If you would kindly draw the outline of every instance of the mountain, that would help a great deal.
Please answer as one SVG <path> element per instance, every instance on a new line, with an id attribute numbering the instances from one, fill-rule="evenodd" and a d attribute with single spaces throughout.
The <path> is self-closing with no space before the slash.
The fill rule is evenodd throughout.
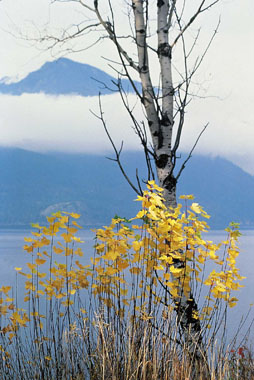
<path id="1" fill-rule="evenodd" d="M 27 225 L 32 222 L 41 222 L 45 221 L 45 216 L 60 209 L 68 211 L 80 212 L 82 216 L 82 223 L 86 225 L 97 225 L 109 222 L 110 218 L 116 214 L 127 217 L 132 217 L 139 207 L 139 203 L 132 201 L 136 196 L 124 179 L 115 163 L 100 156 L 56 154 L 40 154 L 17 149 L 0 148 L 0 225 L 7 226 Z M 213 158 L 198 156 L 194 156 L 189 162 L 179 181 L 178 188 L 178 194 L 194 194 L 197 200 L 212 216 L 210 224 L 214 228 L 224 228 L 230 221 L 241 222 L 244 227 L 254 228 L 254 177 L 246 173 L 238 167 L 221 158 Z M 106 94 L 112 93 L 111 89 L 116 89 L 113 82 L 117 79 L 94 67 L 64 58 L 55 61 L 46 63 L 38 70 L 31 73 L 25 78 L 16 83 L 7 84 L 2 80 L 0 84 L 0 93 L 18 95 L 25 93 L 43 93 L 52 95 L 73 94 L 84 96 L 97 96 L 99 92 Z M 146 168 L 142 153 L 127 153 L 122 156 L 127 173 L 135 180 L 137 162 L 140 179 L 145 178 Z M 122 80 L 122 85 L 125 91 L 131 91 L 130 85 L 127 80 Z"/>
<path id="2" fill-rule="evenodd" d="M 60 58 L 52 62 L 47 62 L 38 70 L 30 73 L 23 79 L 15 83 L 5 83 L 4 78 L 0 83 L 0 93 L 14 95 L 20 95 L 23 93 L 43 93 L 51 95 L 61 95 L 74 94 L 84 96 L 97 96 L 99 92 L 105 95 L 117 90 L 116 83 L 117 79 L 94 67 L 87 64 L 76 62 L 66 58 Z M 121 85 L 126 92 L 131 92 L 132 89 L 128 80 L 122 78 Z M 141 84 L 135 82 L 139 89 Z"/>
<path id="3" fill-rule="evenodd" d="M 254 176 L 247 173 L 231 162 L 219 157 L 210 158 L 206 156 L 195 156 L 195 154 L 187 164 L 178 183 L 178 194 L 194 194 L 197 202 L 204 206 L 206 210 L 211 216 L 211 224 L 213 228 L 224 228 L 232 221 L 241 223 L 242 227 L 249 228 L 254 228 Z"/>
<path id="4" fill-rule="evenodd" d="M 102 156 L 57 154 L 40 154 L 18 149 L 0 148 L 0 226 L 21 226 L 28 225 L 32 222 L 45 222 L 45 216 L 59 210 L 72 211 L 82 213 L 82 225 L 99 225 L 108 223 L 115 214 L 129 218 L 133 216 L 140 206 L 138 202 L 133 202 L 136 196 L 121 174 L 116 164 Z M 200 203 L 211 216 L 209 223 L 212 228 L 225 228 L 230 221 L 241 222 L 242 227 L 254 228 L 254 177 L 248 174 L 233 164 L 221 158 L 211 158 L 200 156 L 194 156 L 189 162 L 180 179 L 178 189 L 178 194 L 195 194 L 196 202 Z M 145 164 L 142 153 L 135 153 L 123 154 L 123 164 L 131 178 L 135 180 L 137 165 L 140 178 L 145 178 Z"/>

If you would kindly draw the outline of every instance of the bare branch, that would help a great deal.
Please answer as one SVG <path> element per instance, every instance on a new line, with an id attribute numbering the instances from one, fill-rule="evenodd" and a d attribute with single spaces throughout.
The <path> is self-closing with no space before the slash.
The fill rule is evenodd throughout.
<path id="1" fill-rule="evenodd" d="M 181 166 L 181 167 L 176 177 L 177 181 L 178 180 L 187 163 L 190 159 L 192 156 L 192 154 L 196 147 L 202 135 L 205 131 L 209 124 L 208 122 L 203 128 L 199 134 L 188 156 L 185 160 Z"/>
<path id="2" fill-rule="evenodd" d="M 98 9 L 98 1 L 96 0 L 94 2 L 95 12 L 97 17 L 101 24 L 104 28 L 108 34 L 110 39 L 113 41 L 116 46 L 118 50 L 121 54 L 127 61 L 131 67 L 135 69 L 137 71 L 139 71 L 138 67 L 136 65 L 132 59 L 133 58 L 130 58 L 127 52 L 122 48 L 117 39 L 114 29 L 113 30 L 112 25 L 110 22 L 103 20 L 103 19 Z"/>
<path id="3" fill-rule="evenodd" d="M 72 2 L 81 4 L 81 5 L 87 9 L 92 12 L 95 12 L 95 9 L 89 6 L 82 1 L 84 0 L 51 0 L 51 4 L 59 2 L 60 3 L 65 3 L 65 2 L 67 3 Z"/>
<path id="4" fill-rule="evenodd" d="M 180 32 L 171 45 L 171 47 L 175 46 L 180 37 L 185 33 L 187 29 L 191 26 L 199 15 L 213 6 L 221 0 L 216 0 L 207 6 L 208 7 L 202 8 L 206 1 L 207 0 L 202 0 L 202 1 L 199 7 L 196 12 L 189 20 L 185 26 Z"/>
<path id="5" fill-rule="evenodd" d="M 172 25 L 172 18 L 175 11 L 176 1 L 178 0 L 173 0 L 170 8 L 168 18 L 167 27 L 168 31 L 171 27 Z"/>
<path id="6" fill-rule="evenodd" d="M 100 114 L 98 115 L 91 111 L 92 114 L 102 122 L 104 129 L 109 140 L 112 146 L 115 153 L 116 158 L 112 160 L 116 161 L 124 177 L 133 190 L 139 195 L 142 195 L 142 193 L 133 183 L 128 176 L 122 165 L 120 158 L 123 146 L 123 141 L 119 150 L 117 150 L 116 146 L 108 130 L 103 114 L 101 100 L 101 96 L 99 93 L 99 110 Z"/>
<path id="7" fill-rule="evenodd" d="M 150 150 L 148 146 L 148 141 L 145 126 L 143 122 L 141 122 L 141 127 L 134 115 L 132 110 L 129 106 L 127 98 L 121 86 L 121 83 L 119 83 L 119 92 L 121 96 L 122 101 L 131 119 L 133 124 L 132 126 L 134 130 L 134 131 L 138 136 L 143 147 L 144 152 L 148 171 L 147 176 L 147 180 L 155 179 L 154 171 L 151 162 L 151 156 L 154 160 L 155 156 L 154 152 Z"/>

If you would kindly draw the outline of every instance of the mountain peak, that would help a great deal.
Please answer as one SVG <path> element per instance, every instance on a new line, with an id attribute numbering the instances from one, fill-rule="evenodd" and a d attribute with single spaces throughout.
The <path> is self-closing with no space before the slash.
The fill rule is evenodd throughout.
<path id="1" fill-rule="evenodd" d="M 72 95 L 72 94 L 84 96 L 96 96 L 100 93 L 104 95 L 109 94 L 117 90 L 116 86 L 114 84 L 117 80 L 103 71 L 93 66 L 62 57 L 54 61 L 47 62 L 39 69 L 30 73 L 23 79 L 15 83 L 0 82 L 0 93 L 15 95 L 20 95 L 24 93 L 43 93 L 51 95 Z M 128 80 L 122 79 L 122 85 L 125 91 L 131 92 L 131 87 Z"/>

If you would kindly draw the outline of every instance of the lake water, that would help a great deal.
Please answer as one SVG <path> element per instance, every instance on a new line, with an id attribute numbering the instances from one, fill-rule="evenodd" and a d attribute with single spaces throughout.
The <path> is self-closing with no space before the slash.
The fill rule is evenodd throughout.
<path id="1" fill-rule="evenodd" d="M 242 283 L 244 286 L 236 295 L 239 301 L 236 307 L 230 310 L 229 323 L 230 329 L 235 330 L 237 327 L 242 317 L 248 312 L 250 303 L 254 303 L 254 230 L 244 230 L 240 240 L 240 254 L 237 263 L 240 270 L 240 274 L 247 277 Z M 29 255 L 23 251 L 24 239 L 25 235 L 27 237 L 31 236 L 30 230 L 12 229 L 2 229 L 0 232 L 0 285 L 14 285 L 16 280 L 16 273 L 14 269 L 15 266 L 25 268 L 27 272 L 27 268 L 25 263 L 30 261 Z M 81 262 L 85 264 L 90 264 L 90 258 L 93 254 L 94 234 L 89 230 L 84 230 L 80 233 L 80 237 L 87 242 L 83 245 L 84 257 Z M 212 231 L 207 234 L 206 238 L 215 242 L 218 242 L 226 238 L 226 233 L 223 231 Z M 248 324 L 254 316 L 254 306 L 251 310 Z M 19 286 L 22 280 L 18 280 L 18 284 Z"/>

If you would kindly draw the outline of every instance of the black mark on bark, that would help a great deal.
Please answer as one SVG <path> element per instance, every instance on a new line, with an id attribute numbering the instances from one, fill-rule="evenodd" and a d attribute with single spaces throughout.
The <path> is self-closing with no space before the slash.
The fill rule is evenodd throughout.
<path id="1" fill-rule="evenodd" d="M 169 156 L 166 154 L 161 154 L 158 158 L 157 156 L 156 162 L 156 166 L 161 169 L 165 168 L 166 164 L 167 166 L 168 158 Z"/>
<path id="2" fill-rule="evenodd" d="M 169 57 L 171 60 L 172 56 L 172 50 L 171 46 L 167 43 L 163 43 L 159 45 L 158 48 L 157 52 L 158 56 L 162 56 Z"/>
<path id="3" fill-rule="evenodd" d="M 157 6 L 160 8 L 161 7 L 165 4 L 163 0 L 158 0 L 157 2 Z"/>
<path id="4" fill-rule="evenodd" d="M 168 113 L 164 113 L 162 116 L 160 123 L 160 124 L 164 126 L 168 126 L 172 124 L 167 114 Z"/>
<path id="5" fill-rule="evenodd" d="M 170 193 L 175 192 L 177 181 L 175 177 L 171 174 L 170 174 L 164 179 L 163 183 L 163 187 L 167 189 Z"/>

